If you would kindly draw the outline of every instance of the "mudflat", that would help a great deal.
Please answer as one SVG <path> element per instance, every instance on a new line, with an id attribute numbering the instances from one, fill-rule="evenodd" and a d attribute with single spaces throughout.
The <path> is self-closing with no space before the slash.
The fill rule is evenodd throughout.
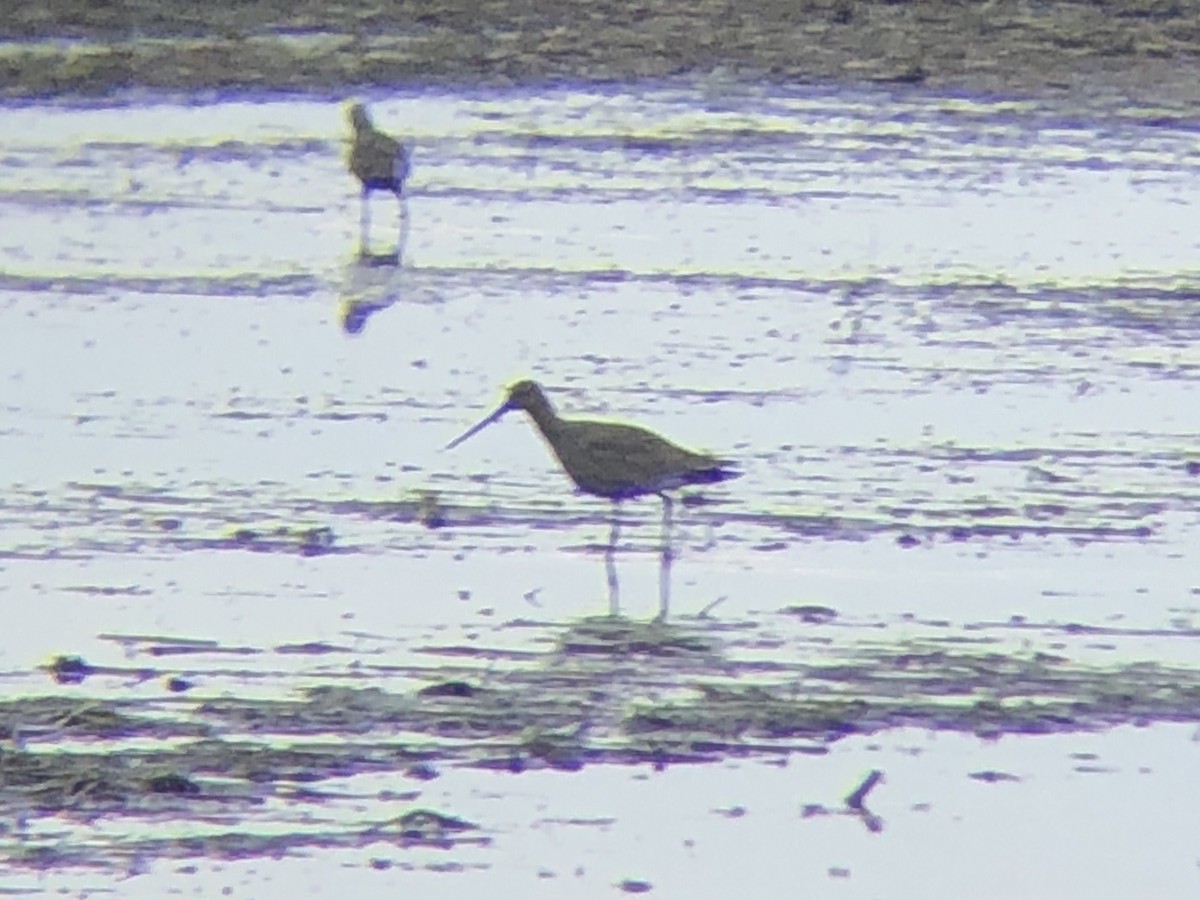
<path id="1" fill-rule="evenodd" d="M 1186 108 L 1200 96 L 1200 3 L 1195 0 L 1131 0 L 1088 2 L 821 0 L 696 0 L 685 5 L 669 0 L 404 0 L 350 4 L 325 0 L 248 0 L 234 4 L 200 4 L 184 0 L 47 0 L 14 7 L 0 25 L 0 92 L 10 97 L 98 94 L 126 87 L 190 90 L 212 88 L 320 90 L 353 85 L 590 82 L 714 75 L 797 83 L 833 81 L 919 83 L 944 89 L 1029 91 L 1049 88 L 1091 96 L 1098 92 Z"/>

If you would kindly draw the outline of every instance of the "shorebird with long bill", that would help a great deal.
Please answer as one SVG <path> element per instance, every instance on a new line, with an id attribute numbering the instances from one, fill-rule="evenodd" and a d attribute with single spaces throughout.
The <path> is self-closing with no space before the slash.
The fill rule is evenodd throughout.
<path id="1" fill-rule="evenodd" d="M 608 421 L 562 418 L 557 414 L 541 386 L 532 380 L 521 380 L 508 388 L 506 398 L 499 408 L 449 444 L 446 449 L 452 449 L 514 409 L 527 412 L 570 479 L 580 491 L 613 501 L 613 519 L 606 559 L 611 614 L 618 614 L 618 592 L 614 556 L 619 535 L 619 502 L 652 494 L 660 497 L 663 505 L 659 619 L 666 619 L 669 605 L 669 572 L 672 555 L 670 538 L 673 502 L 669 492 L 688 486 L 717 483 L 740 476 L 731 461 L 688 450 L 642 427 Z"/>

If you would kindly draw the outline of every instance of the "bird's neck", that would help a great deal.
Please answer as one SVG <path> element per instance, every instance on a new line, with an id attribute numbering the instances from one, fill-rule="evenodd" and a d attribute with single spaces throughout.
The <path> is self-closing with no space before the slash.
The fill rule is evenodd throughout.
<path id="1" fill-rule="evenodd" d="M 548 438 L 559 433 L 561 426 L 561 420 L 557 415 L 549 401 L 544 398 L 540 398 L 539 402 L 530 404 L 526 410 L 540 431 Z"/>

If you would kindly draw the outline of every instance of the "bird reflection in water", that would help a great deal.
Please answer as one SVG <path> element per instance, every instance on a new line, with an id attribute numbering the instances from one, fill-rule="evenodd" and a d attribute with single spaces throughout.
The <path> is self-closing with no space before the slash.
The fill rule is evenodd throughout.
<path id="1" fill-rule="evenodd" d="M 367 267 L 352 263 L 345 269 L 343 282 L 339 290 L 338 319 L 341 328 L 346 334 L 355 335 L 362 333 L 371 317 L 401 301 L 403 292 L 403 270 L 395 268 Z"/>

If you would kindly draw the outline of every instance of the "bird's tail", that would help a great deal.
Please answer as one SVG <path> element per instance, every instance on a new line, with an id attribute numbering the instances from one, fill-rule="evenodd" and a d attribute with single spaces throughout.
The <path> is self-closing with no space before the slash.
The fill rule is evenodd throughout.
<path id="1" fill-rule="evenodd" d="M 717 483 L 738 478 L 744 473 L 737 469 L 733 462 L 728 460 L 718 460 L 714 465 L 698 472 L 691 482 L 697 484 L 706 484 Z"/>
<path id="2" fill-rule="evenodd" d="M 396 184 L 403 190 L 406 181 L 409 175 L 411 167 L 409 150 L 405 147 L 401 146 L 394 160 L 393 167 L 393 177 Z"/>

